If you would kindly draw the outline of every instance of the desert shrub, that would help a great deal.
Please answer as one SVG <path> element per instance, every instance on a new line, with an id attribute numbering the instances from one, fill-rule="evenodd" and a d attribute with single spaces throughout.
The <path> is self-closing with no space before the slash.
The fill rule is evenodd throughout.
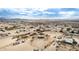
<path id="1" fill-rule="evenodd" d="M 61 28 L 59 32 L 63 32 L 63 28 Z"/>
<path id="2" fill-rule="evenodd" d="M 79 34 L 79 30 L 78 31 L 77 29 L 76 34 Z"/>
<path id="3" fill-rule="evenodd" d="M 40 39 L 44 39 L 46 37 L 40 36 L 37 37 Z"/>
<path id="4" fill-rule="evenodd" d="M 65 29 L 68 31 L 69 31 L 72 29 L 70 28 Z"/>
<path id="5" fill-rule="evenodd" d="M 39 49 L 33 49 L 33 51 L 39 51 Z"/>
<path id="6" fill-rule="evenodd" d="M 71 32 L 70 30 L 70 33 L 74 33 L 73 29 Z"/>
<path id="7" fill-rule="evenodd" d="M 0 31 L 5 32 L 5 30 L 1 29 L 0 30 Z"/>
<path id="8" fill-rule="evenodd" d="M 14 26 L 10 27 L 5 27 L 5 30 L 12 30 L 17 28 L 17 26 Z"/>

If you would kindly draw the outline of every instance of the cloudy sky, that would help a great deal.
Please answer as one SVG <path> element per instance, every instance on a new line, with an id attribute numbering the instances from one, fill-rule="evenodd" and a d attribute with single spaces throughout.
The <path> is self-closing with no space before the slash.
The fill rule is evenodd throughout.
<path id="1" fill-rule="evenodd" d="M 40 18 L 38 19 L 45 18 L 53 19 L 51 18 L 56 19 L 60 19 L 58 18 L 62 19 L 66 19 L 71 18 L 69 19 L 73 18 L 71 19 L 78 18 L 79 18 L 79 8 L 0 8 L 0 17 L 13 18 L 37 18 L 35 19 Z"/>
<path id="2" fill-rule="evenodd" d="M 42 19 L 40 18 L 45 18 L 48 19 L 46 18 L 51 19 L 67 19 L 71 18 L 69 19 L 73 18 L 71 19 L 78 18 L 79 18 L 79 0 L 0 0 L 0 17 L 13 18 L 32 18 L 36 19 L 34 18 L 38 19 L 36 18 Z"/>

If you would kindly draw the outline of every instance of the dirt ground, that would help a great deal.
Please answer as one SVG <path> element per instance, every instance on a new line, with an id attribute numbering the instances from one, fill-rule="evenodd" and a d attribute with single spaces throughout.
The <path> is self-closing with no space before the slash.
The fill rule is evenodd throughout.
<path id="1" fill-rule="evenodd" d="M 12 22 L 8 21 L 8 22 L 6 21 L 4 22 L 0 22 L 0 51 L 78 51 L 79 49 L 79 27 L 75 27 L 77 26 L 76 25 L 78 26 L 79 25 L 78 21 L 77 23 L 73 22 L 75 23 L 69 22 L 70 23 L 66 22 L 51 22 L 45 21 L 47 22 L 43 21 L 45 22 L 37 22 L 33 21 L 35 22 L 29 22 L 21 21 L 17 22 L 19 21 Z"/>

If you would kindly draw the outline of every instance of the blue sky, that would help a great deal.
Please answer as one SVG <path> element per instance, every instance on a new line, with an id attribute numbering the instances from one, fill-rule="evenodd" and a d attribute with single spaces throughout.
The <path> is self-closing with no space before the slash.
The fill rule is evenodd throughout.
<path id="1" fill-rule="evenodd" d="M 51 19 L 67 19 L 71 18 L 69 19 L 73 18 L 71 19 L 78 18 L 79 18 L 79 8 L 0 8 L 0 17 L 13 18 L 27 18 L 25 19 L 32 18 L 37 18 L 42 19 L 40 18 L 45 18 L 48 19 L 46 18 Z"/>

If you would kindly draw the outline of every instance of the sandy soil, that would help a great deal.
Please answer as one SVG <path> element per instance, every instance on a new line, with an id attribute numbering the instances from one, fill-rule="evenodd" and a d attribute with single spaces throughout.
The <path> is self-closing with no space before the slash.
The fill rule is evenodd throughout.
<path id="1" fill-rule="evenodd" d="M 42 22 L 34 22 L 36 21 L 32 22 L 20 21 L 19 22 L 15 21 L 17 22 L 13 22 L 7 21 L 9 22 L 4 21 L 6 22 L 0 22 L 0 51 L 78 51 L 79 49 L 79 27 L 75 27 L 76 25 L 78 26 L 79 24 L 79 23 L 73 23 L 72 25 L 72 22 L 68 23 L 69 22 L 44 22 L 46 21 Z M 74 25 L 74 28 L 73 26 Z"/>

